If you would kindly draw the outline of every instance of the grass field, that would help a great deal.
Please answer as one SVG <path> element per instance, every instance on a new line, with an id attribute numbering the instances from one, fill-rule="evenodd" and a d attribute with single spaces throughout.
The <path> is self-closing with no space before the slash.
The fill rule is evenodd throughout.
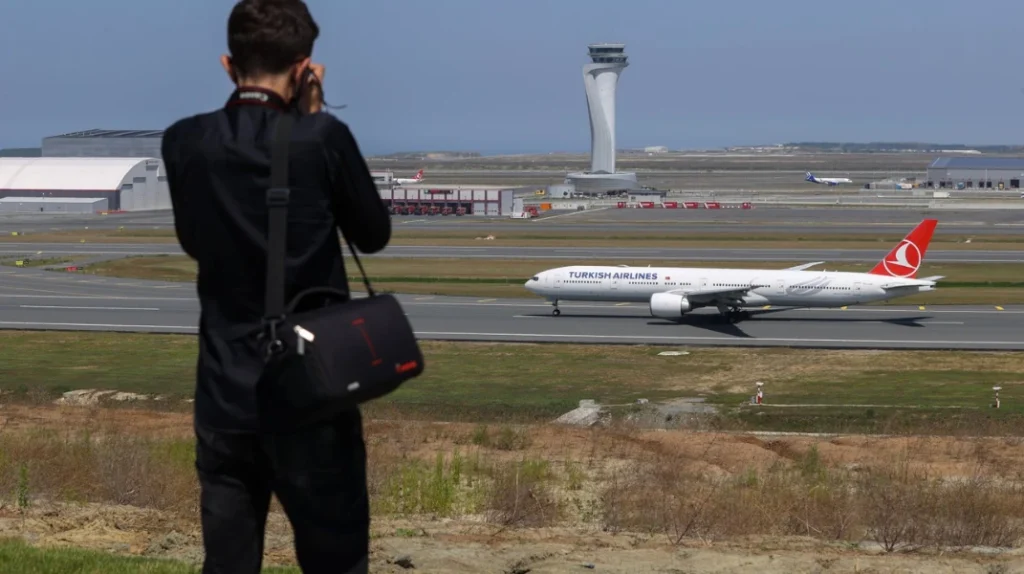
<path id="1" fill-rule="evenodd" d="M 399 293 L 459 296 L 500 297 L 534 297 L 522 284 L 537 271 L 563 264 L 556 260 L 480 260 L 449 258 L 379 258 L 367 257 L 363 262 L 368 274 L 380 288 Z M 919 272 L 920 276 L 945 275 L 938 291 L 918 296 L 895 300 L 888 304 L 982 304 L 1003 305 L 1024 303 L 1024 265 L 1018 264 L 924 264 Z M 170 281 L 194 281 L 196 267 L 192 260 L 183 256 L 156 256 L 118 259 L 89 266 L 81 272 L 107 276 Z M 664 265 L 708 268 L 716 266 L 783 268 L 803 262 L 772 262 L 769 266 L 755 261 L 741 262 L 674 261 L 643 261 L 653 266 Z M 873 265 L 868 263 L 843 263 L 818 267 L 829 270 L 867 272 Z M 354 261 L 346 257 L 346 264 L 353 288 L 360 289 L 360 281 Z M 594 265 L 613 265 L 631 263 L 624 260 L 607 259 L 587 262 Z"/>
<path id="2" fill-rule="evenodd" d="M 496 238 L 486 245 L 553 247 L 710 247 L 767 249 L 806 248 L 879 249 L 879 259 L 894 245 L 902 239 L 908 230 L 886 231 L 877 236 L 842 234 L 764 234 L 753 232 L 721 233 L 703 233 L 691 231 L 677 233 L 605 231 L 550 231 L 516 228 L 516 223 L 497 222 L 490 231 L 462 230 L 455 226 L 432 230 L 412 230 L 395 227 L 390 245 L 480 246 L 489 234 Z M 31 233 L 15 236 L 0 236 L 0 242 L 39 243 L 177 243 L 174 231 L 169 229 L 146 230 L 82 229 L 84 230 Z M 950 250 L 1017 250 L 1024 241 L 1024 235 L 990 235 L 978 236 L 937 233 L 930 244 L 935 248 Z"/>
<path id="3" fill-rule="evenodd" d="M 545 421 L 573 409 L 581 399 L 593 399 L 605 404 L 626 406 L 641 398 L 654 402 L 683 398 L 702 398 L 721 409 L 723 427 L 792 428 L 809 424 L 834 428 L 828 413 L 851 415 L 857 424 L 878 428 L 892 413 L 902 410 L 922 419 L 912 424 L 933 424 L 952 417 L 992 416 L 1005 421 L 1024 416 L 1024 353 L 831 351 L 774 349 L 689 349 L 690 355 L 679 357 L 658 356 L 662 348 L 643 347 L 445 342 L 423 341 L 427 373 L 369 407 L 383 414 L 458 421 Z M 193 336 L 90 333 L 49 333 L 0 331 L 0 389 L 30 401 L 51 400 L 63 392 L 76 389 L 107 389 L 189 399 L 193 393 L 196 340 Z M 794 407 L 760 409 L 758 415 L 744 404 L 754 392 L 754 381 L 763 381 L 771 403 Z M 1002 384 L 1003 408 L 993 414 L 987 410 L 993 384 Z M 181 405 L 179 400 L 155 404 Z"/>

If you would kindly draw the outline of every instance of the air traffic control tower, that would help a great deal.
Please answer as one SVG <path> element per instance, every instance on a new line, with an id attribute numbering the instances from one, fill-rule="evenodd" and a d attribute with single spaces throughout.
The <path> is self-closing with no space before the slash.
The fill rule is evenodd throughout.
<path id="1" fill-rule="evenodd" d="M 628 57 L 624 51 L 624 44 L 612 44 L 605 43 L 588 45 L 591 63 L 583 66 L 583 76 L 590 122 L 591 140 L 591 169 L 587 172 L 571 173 L 567 175 L 566 183 L 574 184 L 578 191 L 597 191 L 617 189 L 632 189 L 637 186 L 636 173 L 616 172 L 615 167 L 616 152 L 615 127 L 615 116 L 616 92 L 619 76 L 628 65 Z"/>

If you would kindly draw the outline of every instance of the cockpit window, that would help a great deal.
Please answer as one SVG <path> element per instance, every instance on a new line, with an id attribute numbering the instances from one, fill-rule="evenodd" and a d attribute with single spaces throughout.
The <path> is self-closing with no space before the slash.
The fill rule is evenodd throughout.
<path id="1" fill-rule="evenodd" d="M 539 277 L 537 276 L 535 276 L 531 278 L 531 281 L 538 281 L 539 279 Z"/>

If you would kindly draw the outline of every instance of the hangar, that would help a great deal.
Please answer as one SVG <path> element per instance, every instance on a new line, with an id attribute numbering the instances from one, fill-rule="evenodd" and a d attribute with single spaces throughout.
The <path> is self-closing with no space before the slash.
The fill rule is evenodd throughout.
<path id="1" fill-rule="evenodd" d="M 934 160 L 927 168 L 926 186 L 938 189 L 1019 189 L 1024 178 L 1024 158 L 988 157 L 941 157 Z"/>
<path id="2" fill-rule="evenodd" d="M 64 211 L 81 208 L 70 206 L 80 199 L 106 200 L 105 211 L 134 211 L 171 209 L 170 196 L 162 161 L 154 158 L 114 158 L 40 157 L 36 158 L 0 158 L 0 198 L 62 198 L 72 198 L 75 202 L 67 202 Z M 49 211 L 60 210 L 48 199 Z M 102 205 L 92 201 L 90 205 Z"/>

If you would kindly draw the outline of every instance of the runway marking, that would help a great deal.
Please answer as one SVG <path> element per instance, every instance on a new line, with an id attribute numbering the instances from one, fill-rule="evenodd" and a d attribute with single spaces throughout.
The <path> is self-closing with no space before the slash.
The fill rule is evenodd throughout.
<path id="1" fill-rule="evenodd" d="M 51 309 L 65 309 L 88 310 L 120 310 L 143 311 L 160 311 L 160 308 L 138 307 L 117 307 L 95 306 L 85 306 L 33 305 L 19 305 L 20 308 Z"/>
<path id="2" fill-rule="evenodd" d="M 479 303 L 483 303 L 496 301 L 496 299 L 483 299 L 476 301 Z"/>
<path id="3" fill-rule="evenodd" d="M 19 297 L 28 298 L 32 297 L 43 298 L 51 298 L 72 299 L 80 296 L 70 293 L 66 293 L 59 291 L 45 290 L 34 287 L 17 287 L 8 285 L 0 286 L 0 298 L 7 297 Z M 6 290 L 25 291 L 36 293 L 49 293 L 53 295 L 34 295 L 16 294 L 2 293 Z"/>
<path id="4" fill-rule="evenodd" d="M 593 213 L 610 209 L 611 206 L 593 209 L 577 211 L 564 214 L 557 215 L 539 218 L 530 220 L 534 223 L 542 222 L 562 217 L 573 216 Z"/>
<path id="5" fill-rule="evenodd" d="M 1000 311 L 1002 311 L 1005 309 L 1001 306 L 997 306 L 999 305 L 995 306 L 995 310 L 996 309 Z"/>
<path id="6" fill-rule="evenodd" d="M 619 306 L 627 306 L 631 304 L 627 302 L 620 302 L 622 303 L 617 303 L 614 305 Z"/>
<path id="7" fill-rule="evenodd" d="M 176 301 L 197 303 L 197 299 L 191 298 L 169 297 L 141 296 L 121 296 L 99 295 L 77 295 L 71 294 L 63 295 L 58 292 L 48 291 L 43 291 L 47 293 L 59 293 L 54 295 L 10 294 L 0 293 L 0 300 L 7 298 L 15 299 L 19 298 L 26 299 L 50 299 L 73 300 L 130 300 L 153 301 Z M 30 287 L 23 290 L 32 290 Z"/>
<path id="8" fill-rule="evenodd" d="M 433 296 L 427 296 L 425 297 L 418 297 L 413 300 L 419 301 L 424 300 L 430 300 L 436 298 Z"/>
<path id="9" fill-rule="evenodd" d="M 117 329 L 167 329 L 191 331 L 198 331 L 196 326 L 150 325 L 116 324 L 92 323 L 73 323 L 51 322 L 28 322 L 6 321 L 0 321 L 0 325 L 15 326 L 48 327 L 99 327 Z"/>
<path id="10" fill-rule="evenodd" d="M 627 340 L 701 341 L 775 342 L 786 343 L 832 343 L 887 344 L 944 345 L 958 345 L 971 344 L 1007 346 L 1016 345 L 1024 345 L 1022 341 L 968 341 L 885 339 L 819 339 L 760 337 L 743 338 L 729 337 L 695 336 L 665 336 L 619 335 L 569 334 L 511 333 L 456 332 L 416 331 L 415 335 L 474 337 L 541 338 L 566 339 Z"/>
<path id="11" fill-rule="evenodd" d="M 919 310 L 924 311 L 926 310 L 926 307 L 922 305 L 918 307 Z"/>

